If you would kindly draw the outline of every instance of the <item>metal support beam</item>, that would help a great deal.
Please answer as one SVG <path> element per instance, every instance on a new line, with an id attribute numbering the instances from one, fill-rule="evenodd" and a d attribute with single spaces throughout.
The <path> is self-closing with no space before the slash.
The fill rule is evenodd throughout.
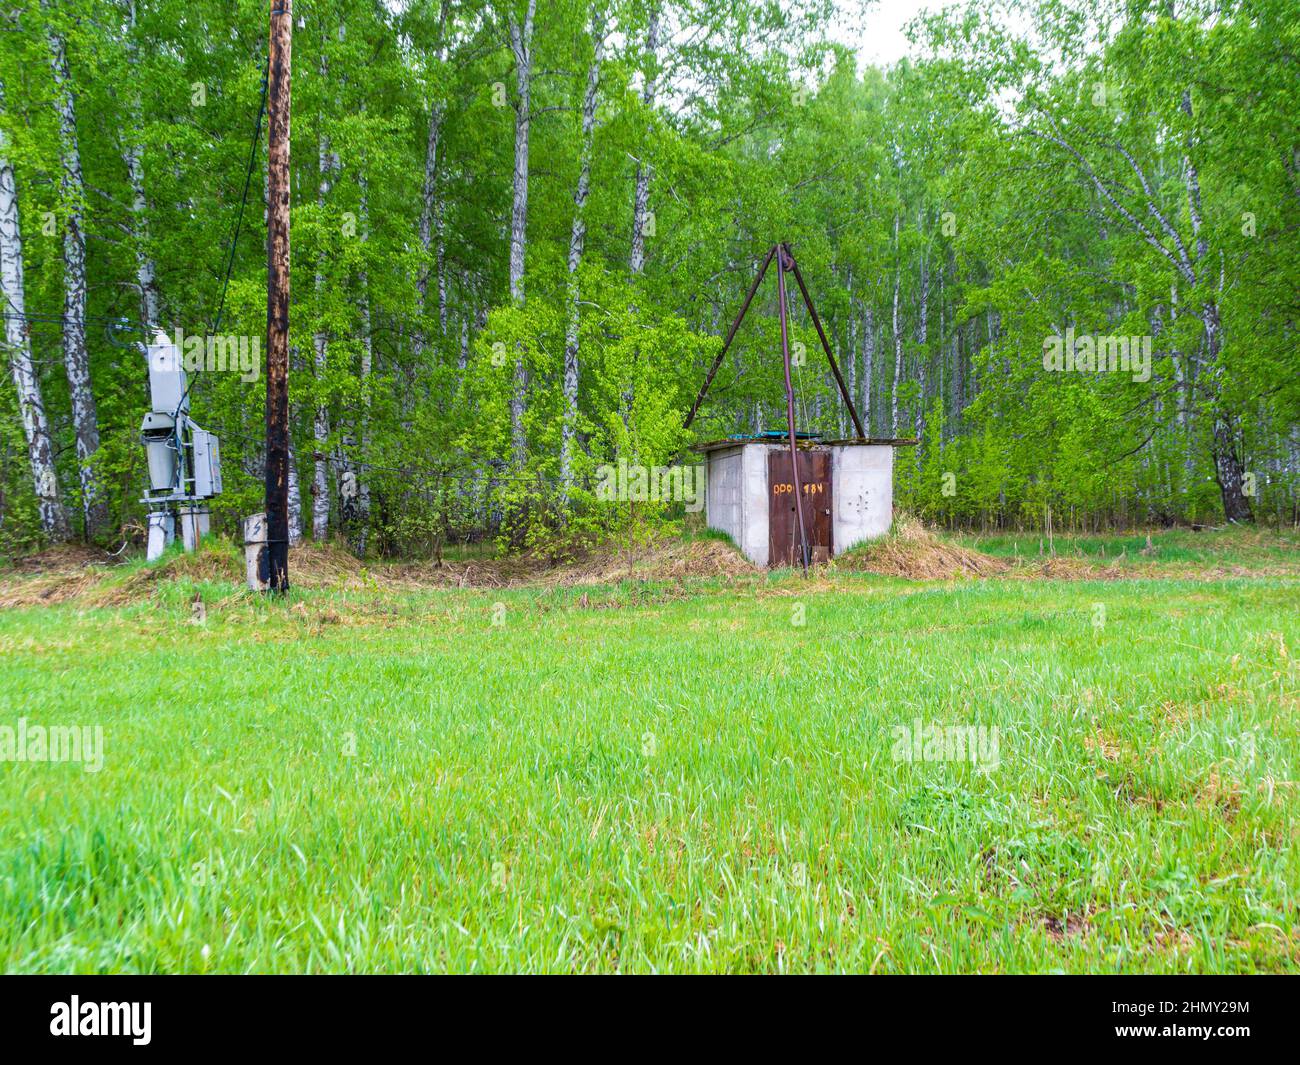
<path id="1" fill-rule="evenodd" d="M 727 335 L 722 349 L 716 357 L 690 410 L 683 424 L 683 428 L 689 428 L 704 400 L 713 379 L 722 362 L 751 303 L 777 249 L 774 245 L 768 252 L 759 269 L 740 309 Z"/>
<path id="2" fill-rule="evenodd" d="M 866 439 L 867 435 L 835 359 L 821 323 L 797 264 L 787 245 L 782 245 L 788 261 L 826 355 L 841 395 L 849 411 L 859 439 Z"/>

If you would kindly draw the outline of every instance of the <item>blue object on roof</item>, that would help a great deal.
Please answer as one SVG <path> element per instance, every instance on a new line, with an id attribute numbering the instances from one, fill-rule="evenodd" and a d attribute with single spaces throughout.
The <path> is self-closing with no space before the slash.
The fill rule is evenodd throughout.
<path id="1" fill-rule="evenodd" d="M 770 440 L 789 440 L 789 434 L 787 430 L 770 430 L 752 434 L 733 434 L 726 439 L 741 441 Z M 816 439 L 818 434 L 796 431 L 795 435 L 796 439 Z"/>

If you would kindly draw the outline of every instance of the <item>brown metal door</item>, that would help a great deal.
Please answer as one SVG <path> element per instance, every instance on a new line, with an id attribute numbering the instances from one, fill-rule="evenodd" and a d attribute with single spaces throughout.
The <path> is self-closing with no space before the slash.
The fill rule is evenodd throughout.
<path id="1" fill-rule="evenodd" d="M 771 451 L 769 455 L 769 566 L 801 566 L 798 516 L 796 510 L 789 451 Z M 823 563 L 830 558 L 832 550 L 832 493 L 830 452 L 825 451 L 799 451 L 799 479 L 803 495 L 803 513 L 813 563 Z"/>

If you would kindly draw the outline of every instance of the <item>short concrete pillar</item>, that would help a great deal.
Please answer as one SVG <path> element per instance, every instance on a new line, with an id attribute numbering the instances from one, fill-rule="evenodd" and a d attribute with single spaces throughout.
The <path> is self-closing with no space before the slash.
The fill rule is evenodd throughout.
<path id="1" fill-rule="evenodd" d="M 147 541 L 147 561 L 154 561 L 160 557 L 174 538 L 174 517 L 169 511 L 155 511 L 148 514 Z"/>
<path id="2" fill-rule="evenodd" d="M 269 589 L 268 569 L 266 553 L 267 541 L 267 529 L 266 514 L 257 513 L 247 517 L 244 522 L 244 531 L 246 578 L 249 589 L 256 591 L 265 591 Z"/>
<path id="3" fill-rule="evenodd" d="M 196 550 L 199 540 L 208 533 L 210 525 L 209 520 L 209 511 L 203 507 L 179 507 L 177 520 L 180 526 L 180 530 L 185 552 L 192 552 Z"/>

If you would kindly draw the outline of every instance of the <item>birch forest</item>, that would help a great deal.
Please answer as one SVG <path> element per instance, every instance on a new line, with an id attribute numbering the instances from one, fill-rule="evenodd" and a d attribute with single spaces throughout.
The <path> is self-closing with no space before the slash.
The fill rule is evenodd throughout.
<path id="1" fill-rule="evenodd" d="M 693 460 L 690 444 L 786 426 L 775 285 L 764 285 L 689 430 L 682 423 L 763 258 L 780 241 L 793 249 L 869 438 L 915 438 L 898 452 L 895 506 L 952 529 L 1081 529 L 1300 522 L 1300 21 L 1294 0 L 1034 0 L 935 5 L 910 24 L 911 55 L 884 68 L 864 62 L 856 45 L 873 34 L 873 8 L 821 0 L 293 0 L 290 537 L 342 542 L 361 555 L 419 554 L 456 542 L 492 540 L 514 549 L 677 517 L 672 504 L 616 505 L 596 498 L 595 470 L 620 458 L 652 466 Z M 213 504 L 214 527 L 236 535 L 240 516 L 262 509 L 267 271 L 265 77 L 268 9 L 264 0 L 7 0 L 0 8 L 0 265 L 7 372 L 0 393 L 0 554 L 79 538 L 111 547 L 142 537 L 146 473 L 139 423 L 150 406 L 145 346 L 156 334 L 243 338 L 252 367 L 204 365 L 190 374 L 193 417 L 220 436 L 226 490 Z M 790 300 L 798 427 L 836 439 L 856 435 L 808 313 Z"/>

